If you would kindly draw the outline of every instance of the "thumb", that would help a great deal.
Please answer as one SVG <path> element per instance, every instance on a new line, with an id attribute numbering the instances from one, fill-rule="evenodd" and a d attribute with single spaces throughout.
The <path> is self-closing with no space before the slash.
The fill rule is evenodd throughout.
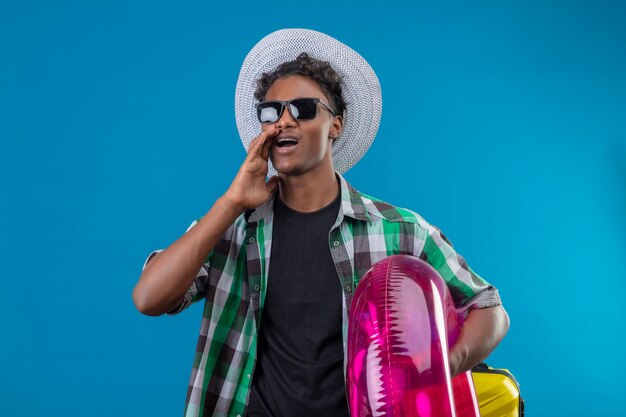
<path id="1" fill-rule="evenodd" d="M 276 175 L 271 177 L 265 185 L 266 189 L 269 194 L 273 193 L 277 188 L 279 183 L 279 177 Z"/>

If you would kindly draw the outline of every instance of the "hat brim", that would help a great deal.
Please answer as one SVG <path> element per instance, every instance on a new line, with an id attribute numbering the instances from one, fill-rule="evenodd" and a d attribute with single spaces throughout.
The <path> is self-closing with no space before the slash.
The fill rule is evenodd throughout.
<path id="1" fill-rule="evenodd" d="M 282 29 L 267 35 L 253 47 L 244 60 L 238 79 L 235 94 L 235 107 L 236 123 L 242 142 L 247 152 L 250 142 L 261 133 L 261 125 L 257 118 L 254 95 L 257 85 L 257 81 L 263 73 L 272 71 L 285 62 L 294 60 L 300 53 L 306 52 L 313 58 L 328 62 L 343 80 L 343 93 L 347 106 L 344 116 L 343 132 L 334 142 L 332 151 L 334 169 L 343 174 L 357 163 L 370 147 L 376 135 L 380 122 L 382 110 L 382 100 L 380 84 L 374 71 L 364 58 L 348 46 L 323 33 L 306 29 Z M 270 161 L 268 176 L 276 175 L 276 171 Z"/>

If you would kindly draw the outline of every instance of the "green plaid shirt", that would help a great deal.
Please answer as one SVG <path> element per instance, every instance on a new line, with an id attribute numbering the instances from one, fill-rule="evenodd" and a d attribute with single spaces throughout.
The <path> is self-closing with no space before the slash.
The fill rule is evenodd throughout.
<path id="1" fill-rule="evenodd" d="M 196 301 L 204 300 L 203 316 L 186 401 L 184 416 L 244 416 L 257 356 L 258 330 L 265 298 L 272 240 L 273 198 L 256 209 L 245 213 L 233 223 L 207 258 L 180 305 L 168 314 L 177 314 Z M 456 305 L 463 308 L 466 314 L 471 309 L 495 306 L 501 303 L 497 290 L 469 268 L 463 258 L 457 254 L 445 236 L 436 228 L 412 211 L 394 206 L 359 192 L 350 186 L 338 173 L 341 185 L 341 207 L 336 220 L 328 235 L 328 243 L 343 290 L 343 323 L 344 357 L 346 359 L 348 310 L 355 288 L 360 278 L 375 262 L 394 254 L 408 254 L 427 260 L 447 282 Z M 154 255 L 160 251 L 155 251 L 148 256 L 143 268 Z M 190 224 L 189 231 L 199 219 Z M 347 364 L 344 358 L 344 373 Z"/>

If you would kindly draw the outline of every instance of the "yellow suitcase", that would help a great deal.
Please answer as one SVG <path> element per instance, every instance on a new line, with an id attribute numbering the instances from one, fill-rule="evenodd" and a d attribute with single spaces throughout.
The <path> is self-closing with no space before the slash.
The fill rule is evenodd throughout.
<path id="1" fill-rule="evenodd" d="M 481 417 L 524 417 L 524 402 L 521 395 L 518 382 L 508 369 L 498 368 L 492 368 L 483 362 L 472 369 L 472 373 Z"/>

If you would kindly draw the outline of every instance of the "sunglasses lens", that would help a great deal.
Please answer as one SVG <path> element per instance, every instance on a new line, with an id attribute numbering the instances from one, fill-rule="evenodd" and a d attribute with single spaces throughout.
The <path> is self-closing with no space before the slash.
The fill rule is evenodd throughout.
<path id="1" fill-rule="evenodd" d="M 289 111 L 292 117 L 297 120 L 310 120 L 315 118 L 317 114 L 317 99 L 304 98 L 302 99 L 297 99 L 289 102 Z M 283 102 L 275 101 L 261 102 L 257 107 L 257 112 L 258 118 L 261 123 L 275 123 L 280 119 L 283 109 Z"/>
<path id="2" fill-rule="evenodd" d="M 259 104 L 257 110 L 259 121 L 262 123 L 273 123 L 279 120 L 280 115 L 282 106 L 281 103 L 271 102 L 266 102 Z"/>
<path id="3" fill-rule="evenodd" d="M 317 102 L 314 100 L 304 98 L 306 99 L 299 99 L 293 100 L 290 104 L 290 111 L 293 117 L 298 120 L 308 120 L 316 118 L 317 108 Z"/>

